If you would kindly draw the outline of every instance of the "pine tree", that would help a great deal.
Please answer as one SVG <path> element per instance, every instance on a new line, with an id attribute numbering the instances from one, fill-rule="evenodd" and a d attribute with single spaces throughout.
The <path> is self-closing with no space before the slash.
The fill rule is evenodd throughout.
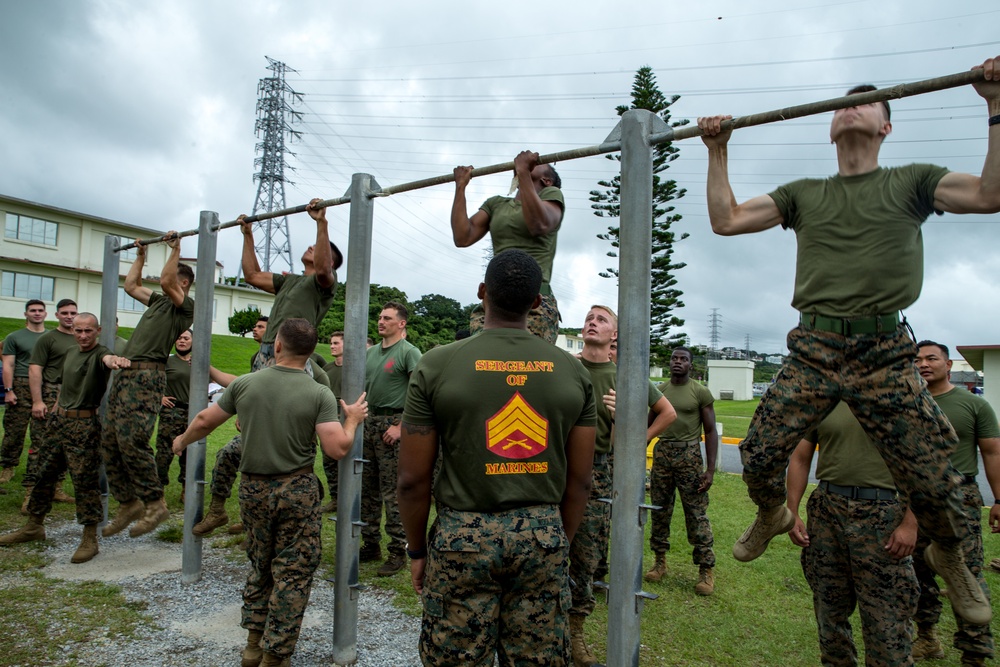
<path id="1" fill-rule="evenodd" d="M 650 355 L 652 363 L 665 363 L 673 347 L 685 343 L 684 334 L 671 334 L 671 330 L 684 325 L 684 320 L 674 314 L 674 310 L 684 306 L 674 273 L 687 264 L 673 262 L 672 258 L 674 241 L 688 238 L 685 232 L 677 240 L 670 226 L 681 219 L 681 215 L 673 213 L 675 207 L 669 203 L 684 196 L 686 190 L 678 188 L 676 181 L 662 178 L 658 175 L 667 169 L 670 163 L 679 157 L 679 149 L 669 142 L 655 147 L 653 161 L 651 307 Z M 619 116 L 632 109 L 644 109 L 655 113 L 671 127 L 686 125 L 688 120 L 671 121 L 670 106 L 681 97 L 676 94 L 668 98 L 660 91 L 651 67 L 645 66 L 636 71 L 632 88 L 632 102 L 630 106 L 621 105 L 615 108 Z M 597 182 L 605 190 L 592 190 L 590 198 L 596 216 L 615 218 L 620 217 L 620 173 L 610 180 Z M 620 227 L 609 225 L 607 233 L 596 235 L 600 239 L 609 241 L 613 249 L 606 254 L 610 257 L 618 257 Z M 603 278 L 618 278 L 618 270 L 613 267 L 599 273 Z M 620 163 L 621 154 L 605 156 Z"/>

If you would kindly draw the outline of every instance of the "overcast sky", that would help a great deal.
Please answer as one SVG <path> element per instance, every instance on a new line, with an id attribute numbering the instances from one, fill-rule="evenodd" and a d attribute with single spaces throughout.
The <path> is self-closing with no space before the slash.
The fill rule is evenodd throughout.
<path id="1" fill-rule="evenodd" d="M 382 187 L 451 172 L 456 164 L 480 166 L 507 161 L 525 147 L 545 153 L 601 143 L 617 122 L 615 106 L 628 103 L 633 74 L 641 66 L 652 66 L 663 92 L 682 96 L 673 107 L 674 120 L 716 113 L 745 114 L 834 97 L 860 81 L 883 86 L 960 72 L 1000 52 L 1000 8 L 995 0 L 950 3 L 922 0 L 768 2 L 644 3 L 634 9 L 589 0 L 488 3 L 209 2 L 181 0 L 163 3 L 0 0 L 0 193 L 160 230 L 196 228 L 199 210 L 213 210 L 225 221 L 253 208 L 257 87 L 270 55 L 298 71 L 287 82 L 302 95 L 301 140 L 291 144 L 288 206 L 345 194 L 353 172 L 371 172 Z M 686 331 L 695 343 L 707 343 L 710 311 L 720 309 L 720 345 L 742 347 L 746 335 L 758 351 L 784 351 L 784 335 L 796 322 L 791 300 L 794 267 L 794 235 L 778 229 L 752 236 L 725 238 L 712 235 L 705 209 L 706 148 L 696 139 L 679 142 L 680 157 L 667 172 L 688 194 L 676 204 L 684 219 L 674 229 L 691 235 L 676 246 Z M 925 284 L 922 297 L 906 314 L 917 334 L 954 345 L 1000 343 L 999 216 L 936 216 L 925 225 Z M 460 250 L 452 245 L 448 217 L 454 188 L 451 184 L 376 200 L 372 281 L 402 288 L 412 301 L 427 293 L 445 294 L 464 304 L 474 302 L 488 241 Z M 968 87 L 893 102 L 894 131 L 882 148 L 882 165 L 930 162 L 979 174 L 986 153 L 986 104 Z M 594 157 L 559 164 L 567 206 L 552 280 L 566 326 L 579 326 L 590 303 L 617 304 L 617 284 L 596 274 L 609 266 L 608 244 L 595 238 L 608 223 L 592 215 L 588 194 L 598 180 L 612 177 L 616 163 Z M 738 131 L 730 148 L 733 189 L 741 201 L 800 176 L 825 176 L 837 171 L 826 115 Z M 475 179 L 467 197 L 473 210 L 490 195 L 508 193 L 509 175 Z M 236 229 L 222 231 L 218 250 L 228 275 L 236 274 L 241 237 Z M 295 258 L 313 241 L 315 228 L 305 215 L 289 219 Z M 332 239 L 346 249 L 347 206 L 329 210 Z M 194 257 L 197 241 L 186 239 L 183 254 Z"/>

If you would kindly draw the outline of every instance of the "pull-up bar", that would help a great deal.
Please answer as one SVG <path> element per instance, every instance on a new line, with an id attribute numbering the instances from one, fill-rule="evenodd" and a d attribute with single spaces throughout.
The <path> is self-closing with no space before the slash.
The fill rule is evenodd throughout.
<path id="1" fill-rule="evenodd" d="M 973 84 L 985 80 L 982 68 L 959 73 L 836 98 L 738 117 L 723 122 L 721 130 L 737 129 L 792 119 L 860 105 L 897 99 Z M 538 158 L 541 165 L 621 151 L 621 141 L 616 136 L 617 129 L 606 141 L 600 144 L 542 155 Z M 369 193 L 373 197 L 382 197 L 453 182 L 455 174 L 446 174 L 388 187 Z M 701 130 L 696 125 L 650 134 L 649 143 L 654 145 L 701 136 Z M 152 239 L 144 239 L 120 246 L 118 252 L 142 245 L 148 245 L 199 234 L 198 228 Z M 306 212 L 308 204 L 249 216 L 245 220 L 250 223 Z M 512 171 L 514 167 L 513 161 L 472 169 L 471 176 L 476 177 Z M 319 207 L 330 207 L 350 203 L 350 196 L 320 201 Z M 217 229 L 225 229 L 241 224 L 237 219 L 219 225 Z"/>

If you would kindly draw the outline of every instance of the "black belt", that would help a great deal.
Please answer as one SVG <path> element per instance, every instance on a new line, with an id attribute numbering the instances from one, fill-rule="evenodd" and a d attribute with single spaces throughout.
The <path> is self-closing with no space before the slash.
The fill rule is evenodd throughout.
<path id="1" fill-rule="evenodd" d="M 800 313 L 800 326 L 805 329 L 823 331 L 847 336 L 865 334 L 878 334 L 892 332 L 897 328 L 900 322 L 899 312 L 862 318 L 835 318 L 812 313 Z"/>
<path id="2" fill-rule="evenodd" d="M 385 407 L 383 408 L 369 408 L 369 414 L 373 416 L 391 416 L 403 413 L 401 408 L 391 408 Z"/>
<path id="3" fill-rule="evenodd" d="M 670 446 L 679 447 L 688 446 L 697 444 L 698 445 L 702 444 L 700 439 L 694 440 L 687 440 L 683 441 L 677 440 L 671 440 L 661 439 L 659 442 L 663 443 Z"/>
<path id="4" fill-rule="evenodd" d="M 853 499 L 860 500 L 894 500 L 898 497 L 896 490 L 878 488 L 860 487 L 842 486 L 823 481 L 819 482 L 819 489 Z"/>
<path id="5" fill-rule="evenodd" d="M 959 473 L 962 477 L 961 484 L 977 484 L 977 479 L 975 475 L 968 475 Z"/>
<path id="6" fill-rule="evenodd" d="M 186 410 L 189 408 L 189 404 L 176 401 L 174 403 L 173 409 L 179 409 Z"/>
<path id="7" fill-rule="evenodd" d="M 267 481 L 287 479 L 301 475 L 308 474 L 313 472 L 313 466 L 309 466 L 287 473 L 272 474 L 242 473 L 242 477 L 249 481 Z"/>

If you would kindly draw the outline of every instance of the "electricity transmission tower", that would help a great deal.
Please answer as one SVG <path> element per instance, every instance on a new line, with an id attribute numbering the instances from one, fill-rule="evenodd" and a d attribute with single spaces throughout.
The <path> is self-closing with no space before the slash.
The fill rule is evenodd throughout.
<path id="1" fill-rule="evenodd" d="M 292 109 L 292 105 L 302 101 L 302 95 L 291 88 L 285 79 L 286 72 L 297 72 L 284 63 L 265 56 L 274 75 L 260 79 L 258 86 L 257 119 L 255 125 L 255 134 L 260 140 L 255 147 L 258 154 L 253 165 L 260 170 L 253 175 L 258 187 L 253 214 L 285 209 L 285 183 L 292 184 L 285 176 L 285 169 L 294 170 L 286 161 L 286 156 L 295 154 L 285 148 L 286 135 L 289 142 L 301 138 L 302 132 L 291 129 L 293 124 L 300 122 L 303 113 Z M 287 217 L 254 222 L 255 249 L 263 271 L 269 272 L 294 271 Z"/>
<path id="2" fill-rule="evenodd" d="M 719 358 L 720 327 L 721 329 L 720 321 L 719 308 L 712 308 L 712 312 L 709 318 L 710 346 L 708 358 Z"/>

